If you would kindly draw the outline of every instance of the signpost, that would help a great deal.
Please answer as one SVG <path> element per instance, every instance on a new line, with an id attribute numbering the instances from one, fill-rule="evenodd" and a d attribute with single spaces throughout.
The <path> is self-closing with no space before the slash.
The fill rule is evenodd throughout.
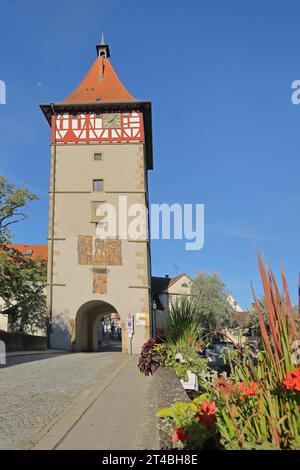
<path id="1" fill-rule="evenodd" d="M 4 341 L 0 340 L 0 363 L 1 365 L 5 365 L 6 363 L 6 345 Z"/>
<path id="2" fill-rule="evenodd" d="M 126 325 L 126 334 L 130 339 L 130 353 L 132 356 L 132 341 L 134 333 L 134 315 L 130 313 L 127 314 Z"/>

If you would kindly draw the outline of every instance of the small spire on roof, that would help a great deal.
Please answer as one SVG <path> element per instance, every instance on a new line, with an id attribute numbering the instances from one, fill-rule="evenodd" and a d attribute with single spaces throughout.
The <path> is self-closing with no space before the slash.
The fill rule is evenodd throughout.
<path id="1" fill-rule="evenodd" d="M 110 57 L 109 46 L 105 43 L 104 34 L 103 32 L 102 32 L 100 44 L 96 45 L 97 54 L 99 57 L 103 57 L 106 58 Z"/>

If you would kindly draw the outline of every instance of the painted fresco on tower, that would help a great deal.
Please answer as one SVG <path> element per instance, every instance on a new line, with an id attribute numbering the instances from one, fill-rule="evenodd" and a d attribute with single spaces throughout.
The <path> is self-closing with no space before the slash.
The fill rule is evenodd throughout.
<path id="1" fill-rule="evenodd" d="M 118 265 L 122 265 L 122 244 L 121 240 L 117 239 L 113 239 L 115 240 L 107 240 L 106 243 L 106 259 L 107 265 L 113 265 L 117 266 Z"/>
<path id="2" fill-rule="evenodd" d="M 122 265 L 122 241 L 118 239 L 112 239 L 104 240 L 97 237 L 78 235 L 78 265 L 85 265 L 94 266 L 98 265 L 103 266 L 109 265 L 114 266 L 118 266 Z"/>
<path id="3" fill-rule="evenodd" d="M 78 264 L 81 265 L 88 265 L 92 264 L 93 245 L 93 241 L 92 236 L 88 236 L 80 235 L 78 237 Z"/>
<path id="4" fill-rule="evenodd" d="M 106 257 L 105 240 L 99 238 L 95 238 L 94 241 L 94 253 L 92 257 L 93 266 L 94 265 L 105 265 L 106 263 Z"/>
<path id="5" fill-rule="evenodd" d="M 107 294 L 107 273 L 100 273 L 94 272 L 93 275 L 93 293 L 103 294 Z"/>

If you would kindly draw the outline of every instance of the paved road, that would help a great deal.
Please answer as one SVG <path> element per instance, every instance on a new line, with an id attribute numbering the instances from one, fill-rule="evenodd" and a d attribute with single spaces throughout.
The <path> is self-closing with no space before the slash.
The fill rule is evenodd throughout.
<path id="1" fill-rule="evenodd" d="M 22 449 L 31 448 L 60 418 L 83 398 L 87 397 L 99 381 L 108 379 L 120 365 L 128 360 L 128 356 L 117 353 L 102 352 L 98 353 L 84 353 L 42 356 L 38 360 L 36 355 L 30 363 L 30 357 L 24 356 L 24 363 L 0 369 L 0 449 Z M 119 399 L 122 400 L 122 390 L 120 390 Z"/>

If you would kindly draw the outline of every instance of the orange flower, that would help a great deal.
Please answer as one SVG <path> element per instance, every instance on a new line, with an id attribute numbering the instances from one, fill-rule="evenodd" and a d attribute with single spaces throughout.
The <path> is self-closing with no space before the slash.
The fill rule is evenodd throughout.
<path id="1" fill-rule="evenodd" d="M 242 393 L 239 398 L 241 399 L 239 400 L 243 400 L 248 396 L 257 396 L 260 392 L 259 387 L 258 389 L 258 384 L 254 382 L 241 382 L 238 387 L 238 390 Z"/>
<path id="2" fill-rule="evenodd" d="M 192 337 L 188 337 L 190 338 L 187 338 L 186 342 L 190 344 L 191 343 L 193 342 L 193 338 Z"/>
<path id="3" fill-rule="evenodd" d="M 185 427 L 179 427 L 174 431 L 172 439 L 172 443 L 176 443 L 176 442 L 180 441 L 184 442 L 188 440 L 189 435 L 188 434 L 184 428 Z"/>
<path id="4" fill-rule="evenodd" d="M 286 377 L 283 383 L 287 389 L 288 390 L 294 390 L 300 392 L 300 366 L 299 368 L 295 370 L 292 372 L 286 372 Z"/>

